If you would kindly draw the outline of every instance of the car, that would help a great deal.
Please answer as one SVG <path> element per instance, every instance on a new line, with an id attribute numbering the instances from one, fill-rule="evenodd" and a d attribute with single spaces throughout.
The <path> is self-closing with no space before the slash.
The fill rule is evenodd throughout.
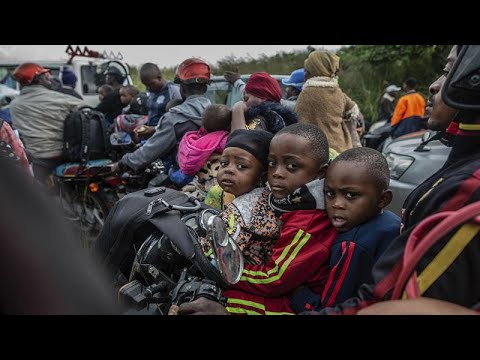
<path id="1" fill-rule="evenodd" d="M 19 95 L 19 91 L 12 88 L 6 85 L 2 84 L 0 84 L 0 109 L 4 106 L 9 104 L 15 97 Z"/>
<path id="2" fill-rule="evenodd" d="M 210 100 L 214 104 L 225 104 L 231 109 L 235 103 L 241 100 L 241 94 L 238 94 L 233 91 L 233 86 L 222 76 L 211 76 L 211 82 L 208 86 L 206 95 Z M 287 97 L 286 96 L 286 85 L 282 84 L 282 79 L 289 78 L 289 75 L 270 75 L 277 80 L 280 85 L 282 89 L 283 98 Z M 250 75 L 241 75 L 240 79 L 245 83 L 246 83 Z"/>
<path id="3" fill-rule="evenodd" d="M 382 120 L 374 123 L 369 128 L 368 132 L 364 133 L 361 139 L 361 143 L 363 147 L 367 147 L 379 150 L 380 152 L 385 140 L 390 136 L 390 132 L 391 128 L 389 120 Z"/>
<path id="4" fill-rule="evenodd" d="M 90 53 L 78 51 L 73 51 L 75 55 L 71 52 L 67 53 L 72 56 L 69 60 L 51 61 L 35 61 L 41 66 L 51 71 L 51 75 L 59 79 L 61 71 L 66 68 L 74 72 L 78 80 L 75 89 L 84 99 L 85 103 L 92 107 L 97 106 L 99 102 L 97 88 L 105 82 L 105 77 L 103 73 L 110 63 L 116 63 L 117 67 L 123 68 L 125 74 L 127 74 L 124 85 L 129 85 L 133 84 L 132 80 L 129 74 L 129 69 L 127 64 L 118 59 L 100 57 L 99 53 L 92 51 Z M 12 77 L 13 71 L 23 62 L 0 62 L 0 83 L 16 90 L 20 90 L 20 86 Z"/>
<path id="5" fill-rule="evenodd" d="M 439 140 L 434 140 L 423 146 L 424 142 L 432 139 L 436 132 L 423 130 L 418 132 L 413 133 L 402 136 L 388 143 L 383 150 L 383 154 L 387 161 L 390 171 L 390 188 L 393 193 L 393 198 L 392 203 L 386 208 L 400 216 L 401 210 L 406 199 L 412 191 L 440 169 L 446 161 L 452 148 L 443 145 Z"/>

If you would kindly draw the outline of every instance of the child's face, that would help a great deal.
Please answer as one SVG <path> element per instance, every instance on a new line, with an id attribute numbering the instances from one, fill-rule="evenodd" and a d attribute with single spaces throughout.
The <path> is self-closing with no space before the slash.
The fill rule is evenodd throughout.
<path id="1" fill-rule="evenodd" d="M 217 175 L 217 181 L 223 190 L 236 196 L 237 197 L 249 192 L 258 187 L 261 180 L 265 172 L 263 169 L 261 164 L 255 157 L 245 150 L 239 148 L 231 147 L 225 149 L 220 160 L 220 168 Z"/>
<path id="2" fill-rule="evenodd" d="M 328 169 L 325 181 L 325 193 L 326 209 L 330 220 L 338 232 L 345 232 L 369 220 L 378 214 L 390 202 L 386 199 L 392 194 L 388 191 L 380 191 L 371 176 L 364 167 L 349 161 L 339 161 L 332 164 Z"/>
<path id="3" fill-rule="evenodd" d="M 100 101 L 104 101 L 103 100 L 105 96 L 105 94 L 103 90 L 99 90 L 98 93 L 98 97 Z"/>
<path id="4" fill-rule="evenodd" d="M 121 103 L 125 106 L 131 103 L 131 102 L 134 98 L 134 96 L 133 96 L 124 89 L 123 88 L 119 91 Z"/>
<path id="5" fill-rule="evenodd" d="M 287 196 L 300 187 L 314 180 L 314 179 L 323 177 L 323 169 L 312 155 L 310 142 L 303 137 L 291 134 L 281 134 L 274 137 L 271 142 L 269 154 L 268 181 L 274 198 L 279 199 Z"/>

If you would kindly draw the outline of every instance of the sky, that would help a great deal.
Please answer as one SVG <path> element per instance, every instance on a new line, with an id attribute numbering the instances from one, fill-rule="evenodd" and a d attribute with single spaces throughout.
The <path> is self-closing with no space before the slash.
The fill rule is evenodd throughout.
<path id="1" fill-rule="evenodd" d="M 251 57 L 256 58 L 263 54 L 270 56 L 280 51 L 291 51 L 297 49 L 304 49 L 309 45 L 86 45 L 90 50 L 94 50 L 103 53 L 104 49 L 108 53 L 112 52 L 116 54 L 121 51 L 124 61 L 131 65 L 137 66 L 146 62 L 152 62 L 157 64 L 161 67 L 166 67 L 175 66 L 187 58 L 192 57 L 200 57 L 211 64 L 215 64 L 219 60 L 227 56 L 233 55 L 237 57 Z M 68 45 L 0 45 L 0 61 L 17 61 L 54 60 L 69 59 L 65 51 Z M 321 47 L 332 50 L 338 49 L 342 45 L 311 45 L 316 48 Z M 82 50 L 85 45 L 80 45 Z"/>

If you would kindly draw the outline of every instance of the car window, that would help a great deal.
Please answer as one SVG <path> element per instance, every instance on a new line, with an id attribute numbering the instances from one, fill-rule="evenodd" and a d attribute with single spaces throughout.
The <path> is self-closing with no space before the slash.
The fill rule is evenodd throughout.
<path id="1" fill-rule="evenodd" d="M 0 67 L 0 83 L 7 86 L 12 89 L 17 89 L 17 82 L 13 79 L 12 74 L 14 70 L 14 68 L 10 68 L 1 66 L 3 67 Z"/>
<path id="2" fill-rule="evenodd" d="M 97 66 L 95 65 L 82 65 L 81 68 L 82 93 L 85 95 L 88 94 L 96 94 L 97 90 Z"/>
<path id="3" fill-rule="evenodd" d="M 206 96 L 214 104 L 228 104 L 229 95 L 232 87 L 227 81 L 223 80 L 217 81 L 213 80 L 207 89 Z"/>

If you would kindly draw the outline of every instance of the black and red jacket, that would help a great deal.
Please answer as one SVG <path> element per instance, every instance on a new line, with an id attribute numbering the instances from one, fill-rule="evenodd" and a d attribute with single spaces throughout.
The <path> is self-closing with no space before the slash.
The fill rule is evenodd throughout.
<path id="1" fill-rule="evenodd" d="M 317 293 L 321 293 L 329 272 L 329 258 L 332 244 L 337 234 L 336 229 L 331 225 L 325 210 L 316 209 L 292 211 L 281 215 L 282 225 L 280 236 L 273 246 L 273 253 L 269 261 L 263 266 L 246 265 L 240 281 L 223 294 L 227 297 L 227 310 L 233 314 L 270 315 L 279 315 L 294 314 L 290 304 L 290 299 L 293 291 L 301 286 L 307 286 Z"/>

